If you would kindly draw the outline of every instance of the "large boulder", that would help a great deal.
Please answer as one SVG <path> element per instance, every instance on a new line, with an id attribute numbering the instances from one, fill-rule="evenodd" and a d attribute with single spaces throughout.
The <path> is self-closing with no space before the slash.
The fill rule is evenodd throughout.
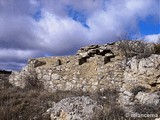
<path id="1" fill-rule="evenodd" d="M 47 110 L 47 113 L 51 114 L 50 115 L 51 120 L 91 120 L 94 116 L 96 111 L 100 111 L 103 109 L 102 106 L 98 105 L 97 106 L 97 102 L 88 97 L 83 96 L 81 97 L 72 97 L 63 99 L 60 101 L 61 102 L 55 103 L 53 107 Z"/>

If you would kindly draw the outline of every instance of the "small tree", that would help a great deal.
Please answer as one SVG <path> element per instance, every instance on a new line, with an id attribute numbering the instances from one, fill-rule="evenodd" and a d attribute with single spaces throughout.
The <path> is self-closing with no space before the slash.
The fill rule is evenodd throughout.
<path id="1" fill-rule="evenodd" d="M 160 44 L 160 36 L 159 34 L 157 43 Z"/>

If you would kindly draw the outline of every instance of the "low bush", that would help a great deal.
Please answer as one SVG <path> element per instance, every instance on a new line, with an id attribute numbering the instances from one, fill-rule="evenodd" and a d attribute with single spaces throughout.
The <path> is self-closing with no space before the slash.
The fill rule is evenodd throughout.
<path id="1" fill-rule="evenodd" d="M 23 89 L 13 87 L 13 86 L 8 83 L 7 84 L 8 80 L 5 80 L 5 87 L 2 88 L 2 84 L 0 84 L 0 120 L 50 120 L 50 116 L 46 114 L 42 114 L 47 111 L 47 109 L 52 107 L 52 102 L 58 102 L 63 99 L 68 97 L 87 96 L 88 96 L 94 100 L 96 100 L 98 104 L 102 105 L 104 109 L 103 111 L 96 111 L 96 113 L 93 119 L 94 120 L 137 120 L 137 118 L 127 118 L 126 119 L 124 110 L 120 107 L 117 101 L 119 96 L 119 92 L 114 89 L 108 89 L 103 92 L 92 93 L 88 93 L 80 91 L 58 91 L 54 93 L 50 93 L 42 89 L 32 87 Z M 149 111 L 148 110 L 150 109 L 147 108 L 143 110 L 141 107 L 135 106 L 135 111 L 142 113 L 141 109 L 142 109 L 144 113 Z M 144 91 L 145 89 L 139 86 L 137 91 L 133 90 L 135 94 L 139 91 Z M 147 120 L 146 118 L 142 119 L 139 120 Z"/>
<path id="2" fill-rule="evenodd" d="M 154 47 L 153 49 L 151 44 L 151 46 L 147 45 L 148 44 L 142 41 L 137 41 L 123 40 L 124 41 L 120 41 L 118 45 L 119 50 L 120 50 L 127 60 L 132 57 L 136 56 L 138 58 L 136 59 L 146 58 L 150 56 L 150 55 L 155 53 Z"/>
<path id="3" fill-rule="evenodd" d="M 100 113 L 97 110 L 97 114 L 95 116 L 95 120 L 107 120 L 111 118 L 117 118 L 121 116 L 123 117 L 124 115 L 124 111 L 118 106 L 117 102 L 118 92 L 115 90 L 111 90 L 109 89 L 103 92 L 93 93 L 88 93 L 80 91 L 58 91 L 55 93 L 50 93 L 42 89 L 32 88 L 30 87 L 29 89 L 27 88 L 24 89 L 16 88 L 12 86 L 8 86 L 3 89 L 1 89 L 0 94 L 0 120 L 47 120 L 51 119 L 49 115 L 45 115 L 42 113 L 45 113 L 48 108 L 52 107 L 52 102 L 58 102 L 63 99 L 69 97 L 85 96 L 89 96 L 100 104 L 104 106 L 104 111 Z"/>
<path id="4" fill-rule="evenodd" d="M 119 96 L 119 92 L 117 90 L 113 89 L 108 89 L 103 92 L 98 92 L 96 96 L 97 97 L 96 101 L 98 101 L 98 104 L 102 105 L 104 107 L 103 111 L 97 111 L 93 119 L 94 120 L 114 120 L 112 119 L 117 120 L 124 120 L 125 116 L 125 112 L 124 111 L 119 105 L 117 101 Z"/>
<path id="5" fill-rule="evenodd" d="M 134 112 L 136 112 L 140 114 L 158 114 L 159 116 L 160 112 L 160 106 L 158 105 L 154 106 L 156 105 L 147 105 L 139 104 L 135 104 L 134 108 Z"/>
<path id="6" fill-rule="evenodd" d="M 155 44 L 154 50 L 155 48 L 155 54 L 160 54 L 160 42 L 159 44 Z"/>
<path id="7" fill-rule="evenodd" d="M 137 95 L 139 91 L 140 92 L 146 92 L 150 89 L 148 89 L 143 86 L 138 86 L 134 87 L 132 90 L 131 88 L 131 93 L 132 91 L 133 95 Z"/>

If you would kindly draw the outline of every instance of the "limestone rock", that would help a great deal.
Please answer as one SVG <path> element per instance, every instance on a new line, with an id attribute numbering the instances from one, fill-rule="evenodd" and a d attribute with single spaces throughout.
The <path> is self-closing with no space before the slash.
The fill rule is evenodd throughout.
<path id="1" fill-rule="evenodd" d="M 18 72 L 14 71 L 13 71 L 9 77 L 9 83 L 10 83 L 17 87 L 24 88 L 25 88 L 26 84 L 26 80 L 23 78 L 26 76 L 21 76 L 23 75 Z"/>
<path id="2" fill-rule="evenodd" d="M 59 102 L 54 104 L 54 106 L 47 111 L 50 114 L 51 120 L 56 120 L 54 119 L 59 120 L 92 120 L 92 118 L 94 115 L 97 109 L 99 111 L 103 110 L 102 106 L 97 105 L 97 102 L 93 100 L 88 97 L 83 96 L 81 97 L 72 97 L 63 99 Z"/>
<path id="3" fill-rule="evenodd" d="M 160 67 L 159 69 L 160 63 L 160 55 L 159 55 L 154 54 L 147 58 L 137 59 L 135 58 L 137 57 L 134 57 L 130 60 L 128 61 L 128 65 L 127 65 L 125 70 L 124 73 L 124 79 L 125 85 L 128 84 L 132 85 L 133 86 L 140 84 L 143 84 L 143 86 L 148 86 L 149 89 L 153 87 L 158 90 L 159 89 L 158 87 L 159 83 L 158 83 L 160 75 Z"/>
<path id="4" fill-rule="evenodd" d="M 160 118 L 156 118 L 155 120 L 160 120 Z"/>
<path id="5" fill-rule="evenodd" d="M 52 79 L 51 78 L 49 75 L 45 75 L 44 74 L 43 79 L 48 81 Z"/>
<path id="6" fill-rule="evenodd" d="M 30 59 L 28 62 L 28 64 L 30 64 L 35 68 L 46 64 L 46 62 L 37 60 L 35 59 Z"/>
<path id="7" fill-rule="evenodd" d="M 57 66 L 62 65 L 62 61 L 60 59 L 56 60 L 53 64 L 55 66 Z"/>
<path id="8" fill-rule="evenodd" d="M 124 91 L 124 92 L 119 94 L 120 96 L 119 97 L 119 101 L 121 105 L 121 106 L 125 107 L 129 105 L 133 105 L 135 103 L 131 102 L 131 98 L 133 98 L 133 94 L 132 93 L 128 91 Z"/>
<path id="9" fill-rule="evenodd" d="M 89 46 L 82 48 L 79 50 L 78 51 L 76 55 L 80 56 L 79 57 L 78 61 L 80 66 L 82 64 L 88 61 L 86 60 L 89 59 L 91 57 L 93 57 L 97 55 L 104 56 L 105 56 L 104 63 L 107 63 L 106 60 L 109 61 L 111 60 L 109 59 L 115 57 L 114 53 L 110 50 L 112 49 L 108 49 L 107 46 L 108 45 L 100 45 L 102 46 L 98 45 L 93 45 Z"/>
<path id="10" fill-rule="evenodd" d="M 60 79 L 60 75 L 55 73 L 53 74 L 52 75 L 52 80 L 59 80 Z"/>
<path id="11" fill-rule="evenodd" d="M 82 56 L 82 58 L 88 58 L 89 56 L 87 52 L 83 52 L 85 53 L 79 53 L 80 56 Z"/>
<path id="12" fill-rule="evenodd" d="M 141 104 L 150 105 L 158 105 L 160 102 L 160 96 L 155 93 L 151 93 L 139 92 L 135 97 L 139 103 L 140 102 Z"/>

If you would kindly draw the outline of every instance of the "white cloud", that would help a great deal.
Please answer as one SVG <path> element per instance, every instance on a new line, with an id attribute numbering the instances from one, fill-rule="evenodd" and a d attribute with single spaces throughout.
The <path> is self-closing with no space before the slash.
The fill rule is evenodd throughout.
<path id="1" fill-rule="evenodd" d="M 0 61 L 6 62 L 4 61 L 8 62 L 6 61 L 12 62 L 13 59 L 15 62 L 22 62 L 22 64 L 25 60 L 26 62 L 26 59 L 33 58 L 31 57 L 39 55 L 39 51 L 28 50 L 24 50 L 10 49 L 1 49 L 0 54 L 0 59 L 1 57 Z"/>
<path id="2" fill-rule="evenodd" d="M 100 10 L 96 12 L 89 18 L 87 22 L 90 27 L 90 38 L 98 42 L 100 41 L 103 42 L 107 42 L 115 40 L 115 37 L 120 36 L 125 32 L 129 32 L 137 30 L 138 32 L 137 20 L 140 19 L 142 20 L 149 15 L 152 14 L 153 10 L 149 11 L 156 3 L 150 0 L 141 0 L 137 1 L 133 0 L 125 0 L 119 1 L 118 5 L 117 3 L 118 2 L 114 0 L 110 2 L 109 6 L 107 6 L 106 10 Z M 106 39 L 107 38 L 109 39 Z"/>
<path id="3" fill-rule="evenodd" d="M 152 35 L 148 35 L 144 36 L 144 40 L 148 42 L 160 43 L 160 34 L 154 34 Z"/>
<path id="4" fill-rule="evenodd" d="M 115 41 L 117 37 L 122 35 L 127 32 L 133 32 L 138 31 L 138 21 L 143 20 L 150 15 L 157 16 L 160 14 L 157 12 L 159 5 L 159 0 L 51 0 L 53 1 L 45 0 L 44 1 L 38 0 L 24 0 L 26 1 L 18 0 L 8 0 L 0 0 L 0 61 L 0 65 L 5 66 L 4 60 L 8 60 L 8 64 L 19 63 L 23 64 L 28 58 L 32 57 L 43 56 L 47 54 L 52 55 L 59 55 L 70 54 L 74 52 L 82 46 L 90 44 L 94 44 L 110 42 Z M 87 17 L 86 24 L 90 27 L 88 28 L 84 27 L 81 23 L 74 20 L 68 15 L 67 6 L 71 6 L 75 10 L 83 13 Z M 42 17 L 39 21 L 33 20 L 33 16 L 40 8 L 42 13 Z M 146 36 L 145 40 L 150 41 L 153 39 L 152 42 L 157 40 L 153 37 Z M 5 68 L 10 68 L 6 66 Z"/>
<path id="5" fill-rule="evenodd" d="M 77 47 L 81 46 L 87 43 L 87 39 L 86 35 L 88 31 L 88 30 L 79 23 L 68 17 L 61 19 L 62 18 L 53 14 L 51 14 L 47 12 L 45 12 L 43 17 L 44 17 L 39 23 L 40 28 L 41 30 L 38 35 L 42 41 L 41 42 L 41 46 L 46 50 L 51 52 L 51 50 L 53 54 L 59 53 L 60 54 L 66 53 L 72 50 L 77 49 Z"/>
<path id="6" fill-rule="evenodd" d="M 43 28 L 44 32 L 48 33 L 44 35 L 44 38 L 48 40 L 45 41 L 50 42 L 51 42 L 51 38 L 54 43 L 54 44 L 47 48 L 49 48 L 54 46 L 58 46 L 64 43 L 70 43 L 69 47 L 72 47 L 71 43 L 72 43 L 76 42 L 79 46 L 79 42 L 84 43 L 88 43 L 92 44 L 109 42 L 114 41 L 116 40 L 117 36 L 121 36 L 124 32 L 128 32 L 137 30 L 138 32 L 137 23 L 138 18 L 142 20 L 149 15 L 153 14 L 154 11 L 152 11 L 153 6 L 155 7 L 156 3 L 155 1 L 149 0 L 141 0 L 137 1 L 133 0 L 127 1 L 129 0 L 120 0 L 122 1 L 113 0 L 107 1 L 105 5 L 103 2 L 105 1 L 101 0 L 94 0 L 96 1 L 90 0 L 86 1 L 86 0 L 79 1 L 65 0 L 61 0 L 57 2 L 54 0 L 49 2 L 45 1 L 46 8 L 48 8 L 49 9 L 44 9 L 44 13 L 43 18 L 40 22 L 40 24 Z M 74 21 L 70 18 L 67 15 L 65 7 L 66 5 L 70 5 L 74 8 L 81 11 L 85 11 L 88 13 L 90 13 L 87 20 L 87 24 L 90 28 L 88 29 L 78 23 Z M 77 39 L 77 35 L 79 35 L 78 38 L 80 39 Z M 59 7 L 54 7 L 54 6 L 58 6 Z M 61 48 L 63 49 L 63 45 Z M 68 50 L 71 48 L 67 48 Z M 45 11 L 48 10 L 48 12 Z"/>
<path id="7" fill-rule="evenodd" d="M 93 13 L 99 9 L 103 8 L 104 4 L 105 1 L 103 0 L 79 0 L 81 1 L 77 0 L 57 0 L 59 1 L 55 0 L 50 1 L 48 0 L 44 0 L 43 2 L 42 0 L 43 7 L 45 10 L 49 12 L 57 15 L 62 17 L 63 16 L 67 16 L 67 14 L 66 7 L 69 6 L 70 6 L 79 11 L 82 11 L 89 15 Z"/>

